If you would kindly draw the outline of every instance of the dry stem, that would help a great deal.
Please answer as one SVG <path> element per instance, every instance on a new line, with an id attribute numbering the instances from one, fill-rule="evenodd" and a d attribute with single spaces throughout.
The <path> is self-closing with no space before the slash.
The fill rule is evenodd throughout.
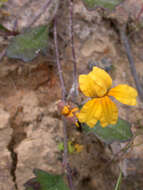
<path id="1" fill-rule="evenodd" d="M 75 97 L 78 96 L 78 89 L 77 74 L 77 64 L 75 51 L 74 42 L 74 38 L 73 23 L 73 4 L 72 0 L 69 0 L 69 14 L 70 12 L 69 19 L 69 30 L 70 40 L 72 52 L 72 56 L 73 68 L 73 77 L 74 91 L 74 95 Z"/>
<path id="2" fill-rule="evenodd" d="M 135 66 L 134 59 L 132 54 L 131 49 L 128 38 L 126 34 L 126 25 L 123 25 L 123 26 L 120 30 L 121 39 L 123 43 L 127 57 L 130 65 L 130 69 L 134 79 L 136 87 L 138 91 L 140 97 L 143 102 L 143 90 L 139 81 L 139 80 Z"/>
<path id="3" fill-rule="evenodd" d="M 66 169 L 66 172 L 69 186 L 71 190 L 75 190 L 74 189 L 72 181 L 72 174 L 71 169 L 69 165 L 68 158 L 68 144 L 67 129 L 66 118 L 65 120 L 64 116 L 62 117 L 64 128 L 64 152 L 63 163 Z M 60 62 L 59 55 L 58 46 L 57 35 L 56 18 L 54 20 L 54 38 L 56 54 L 56 60 L 58 71 L 60 81 L 62 92 L 62 99 L 65 103 L 66 101 L 66 91 L 64 83 L 63 74 Z"/>

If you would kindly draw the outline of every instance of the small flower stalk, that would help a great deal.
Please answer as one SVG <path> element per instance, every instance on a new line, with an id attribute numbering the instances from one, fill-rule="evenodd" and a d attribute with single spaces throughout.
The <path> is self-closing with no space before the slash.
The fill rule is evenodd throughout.
<path id="1" fill-rule="evenodd" d="M 78 128 L 79 127 L 78 123 L 78 119 L 77 119 L 76 115 L 79 111 L 79 108 L 76 106 L 70 103 L 65 104 L 63 101 L 59 101 L 58 104 L 58 109 L 62 115 L 64 115 L 71 124 L 75 124 Z"/>

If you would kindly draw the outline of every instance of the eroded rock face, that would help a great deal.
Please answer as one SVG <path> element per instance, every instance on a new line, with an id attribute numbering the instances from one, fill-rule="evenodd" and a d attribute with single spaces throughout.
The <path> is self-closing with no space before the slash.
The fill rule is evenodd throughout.
<path id="1" fill-rule="evenodd" d="M 5 111 L 1 106 L 0 108 L 0 190 L 6 190 L 10 188 L 11 186 L 11 189 L 14 189 L 14 185 L 11 173 L 12 164 L 11 153 L 8 149 L 9 144 L 11 140 L 12 130 L 10 126 L 10 125 L 9 121 L 10 117 L 9 113 Z"/>
<path id="2" fill-rule="evenodd" d="M 22 0 L 24 1 L 14 0 L 9 0 L 6 4 L 5 2 L 5 6 L 9 14 L 9 17 L 4 21 L 4 25 L 10 29 L 11 30 L 13 30 L 15 24 L 16 17 L 17 19 L 17 26 L 19 30 L 23 29 L 25 27 L 29 27 L 32 22 L 33 18 L 36 18 L 37 15 L 42 15 L 37 18 L 36 20 L 38 22 L 34 23 L 32 23 L 36 26 L 43 24 L 45 24 L 49 23 L 54 16 L 57 10 L 59 4 L 59 0 L 53 0 L 51 1 L 49 0 L 49 3 L 44 1 L 45 0 L 36 1 L 30 0 L 32 1 Z M 40 14 L 41 12 L 41 10 L 43 10 L 42 14 Z"/>
<path id="3" fill-rule="evenodd" d="M 143 0 L 138 1 L 134 0 L 125 0 L 127 1 L 122 1 L 124 2 L 120 4 L 115 10 L 116 11 L 111 12 L 108 16 L 113 19 L 116 19 L 118 22 L 118 24 L 124 24 L 128 22 L 129 20 L 129 18 L 136 22 L 138 22 L 138 24 L 142 22 L 143 18 L 143 16 L 141 12 L 143 1 Z"/>
<path id="4" fill-rule="evenodd" d="M 99 34 L 98 36 L 97 34 L 95 38 L 95 35 L 92 35 L 85 43 L 81 49 L 81 52 L 84 57 L 88 57 L 96 53 L 100 53 L 105 54 L 103 53 L 107 51 L 110 53 L 107 53 L 112 55 L 112 56 L 116 54 L 115 51 L 114 47 L 110 44 L 109 39 L 109 37 L 105 36 L 103 36 Z"/>
<path id="5" fill-rule="evenodd" d="M 15 151 L 17 155 L 17 165 L 15 173 L 16 173 L 16 179 L 17 185 L 19 190 L 24 190 L 24 186 L 23 185 L 25 182 L 33 177 L 33 169 L 36 168 L 42 169 L 46 171 L 51 172 L 62 173 L 62 168 L 61 161 L 58 160 L 59 155 L 58 152 L 57 145 L 60 140 L 61 140 L 62 136 L 62 121 L 52 116 L 51 107 L 53 108 L 54 106 L 53 104 L 47 108 L 47 110 L 44 109 L 39 106 L 38 98 L 34 92 L 27 92 L 23 97 L 21 101 L 21 105 L 23 108 L 23 117 L 21 122 L 27 122 L 27 126 L 23 128 L 26 134 L 26 138 L 23 140 L 16 146 Z"/>
<path id="6" fill-rule="evenodd" d="M 18 190 L 24 190 L 24 183 L 33 177 L 33 169 L 38 168 L 58 174 L 62 173 L 62 165 L 58 158 L 62 158 L 58 151 L 57 146 L 63 136 L 61 120 L 57 116 L 54 101 L 56 101 L 60 95 L 60 88 L 54 80 L 58 81 L 55 75 L 50 75 L 53 71 L 48 71 L 47 67 L 43 66 L 47 64 L 47 59 L 41 58 L 29 63 L 20 68 L 18 60 L 14 61 L 10 60 L 0 65 L 0 77 L 6 77 L 0 81 L 0 97 L 3 104 L 8 112 L 4 111 L 4 108 L 0 109 L 0 162 L 0 190 L 14 190 L 14 185 L 12 176 L 10 172 L 14 162 L 17 162 L 13 171 L 16 177 L 16 181 Z M 87 73 L 90 60 L 96 62 L 104 59 L 110 59 L 114 66 L 113 79 L 113 85 L 117 85 L 121 83 L 127 83 L 135 87 L 129 68 L 128 62 L 123 53 L 122 47 L 119 42 L 118 37 L 114 30 L 111 26 L 106 25 L 102 17 L 97 11 L 89 12 L 83 5 L 81 0 L 74 1 L 74 9 L 73 13 L 74 17 L 74 30 L 75 48 L 77 60 L 77 65 L 79 74 Z M 110 151 L 107 155 L 102 144 L 91 138 L 86 139 L 86 137 L 82 138 L 80 133 L 76 135 L 73 128 L 69 128 L 73 133 L 69 132 L 69 139 L 74 139 L 74 142 L 84 145 L 84 149 L 81 153 L 70 155 L 70 159 L 71 168 L 77 172 L 79 176 L 75 176 L 75 185 L 82 187 L 77 189 L 87 190 L 96 189 L 114 189 L 115 183 L 110 177 L 118 176 L 119 172 L 117 163 L 112 172 L 109 164 L 106 173 L 104 170 L 97 175 L 97 170 L 105 164 L 110 158 Z M 143 152 L 142 145 L 134 148 L 133 153 L 127 161 L 126 168 L 123 166 L 122 171 L 128 174 L 134 174 L 134 179 L 129 181 L 134 183 L 137 171 L 142 176 L 142 168 Z M 31 0 L 31 6 L 25 7 L 19 15 L 18 22 L 18 29 L 20 30 L 27 25 L 29 21 L 46 1 L 42 0 L 38 1 Z M 72 57 L 71 48 L 68 44 L 65 51 L 65 46 L 64 44 L 63 54 L 67 59 L 63 60 L 64 75 L 67 89 L 71 87 L 72 83 L 71 76 L 73 69 L 71 58 Z M 9 0 L 7 4 L 7 9 L 12 15 L 6 19 L 8 21 L 3 24 L 12 30 L 15 16 L 19 10 L 26 2 L 26 0 Z M 119 115 L 133 123 L 139 119 L 142 121 L 142 114 L 140 110 L 133 111 L 136 108 L 129 108 L 126 111 L 124 106 L 119 105 Z M 117 11 L 110 15 L 109 17 L 126 24 L 128 16 L 124 10 Z M 136 6 L 124 7 L 131 13 L 131 17 L 135 18 L 138 14 L 139 9 L 136 9 L 142 1 L 128 0 L 123 3 L 134 2 Z M 46 24 L 49 17 L 49 11 L 45 11 L 35 25 Z M 11 139 L 15 142 L 13 147 L 17 156 L 17 160 L 12 160 L 11 153 L 6 147 L 12 143 Z M 139 39 L 137 45 L 138 47 L 140 42 L 140 50 L 133 48 L 142 57 L 142 41 Z M 142 74 L 142 60 L 137 60 L 137 70 Z M 141 138 L 136 138 L 135 144 L 143 143 L 141 135 Z M 65 29 L 69 25 L 64 22 L 63 35 L 65 40 Z M 58 21 L 65 21 L 66 14 Z M 9 127 L 9 117 L 11 117 L 12 123 Z M 51 81 L 51 85 L 49 82 L 42 84 L 47 79 Z M 90 178 L 89 185 L 85 185 Z M 60 26 L 57 31 L 60 35 Z M 135 170 L 128 172 L 130 168 Z M 138 188 L 127 188 L 129 190 Z M 14 133 L 11 131 L 13 126 Z M 53 0 L 52 3 L 58 1 Z M 62 43 L 60 39 L 59 45 Z M 137 167 L 135 163 L 139 163 Z M 123 171 L 124 167 L 127 171 Z M 60 51 L 63 49 L 59 47 Z M 45 64 L 40 65 L 41 62 Z M 134 167 L 131 168 L 129 164 Z M 136 54 L 133 55 L 137 58 Z M 53 102 L 50 106 L 51 101 Z M 137 10 L 137 12 L 132 11 Z"/>

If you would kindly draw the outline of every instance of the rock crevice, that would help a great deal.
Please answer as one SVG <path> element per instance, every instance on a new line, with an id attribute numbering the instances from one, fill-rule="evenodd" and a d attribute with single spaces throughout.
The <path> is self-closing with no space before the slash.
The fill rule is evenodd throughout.
<path id="1" fill-rule="evenodd" d="M 15 190 L 18 190 L 16 179 L 16 174 L 15 174 L 17 163 L 17 154 L 14 150 L 15 143 L 14 142 L 14 138 L 15 138 L 13 135 L 8 146 L 8 150 L 10 151 L 11 157 L 12 162 L 11 167 L 10 173 L 15 187 Z"/>

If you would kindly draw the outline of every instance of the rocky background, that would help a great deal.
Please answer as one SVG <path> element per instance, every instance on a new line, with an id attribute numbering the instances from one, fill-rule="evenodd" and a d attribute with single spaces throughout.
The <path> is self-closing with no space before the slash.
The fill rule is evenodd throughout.
<path id="1" fill-rule="evenodd" d="M 62 158 L 62 154 L 58 149 L 58 145 L 63 139 L 63 126 L 61 118 L 57 110 L 56 102 L 61 98 L 61 91 L 55 61 L 55 57 L 53 41 L 53 35 L 51 34 L 49 45 L 49 49 L 46 55 L 40 55 L 35 59 L 29 62 L 25 63 L 20 60 L 3 58 L 0 64 L 0 165 L 0 190 L 25 190 L 23 184 L 28 180 L 33 177 L 33 169 L 38 168 L 52 173 L 59 174 L 63 174 Z M 140 11 L 143 1 L 127 0 L 124 3 L 124 10 L 119 8 L 112 12 L 104 14 L 102 10 L 88 11 L 80 0 L 74 2 L 74 10 L 73 15 L 75 48 L 77 60 L 78 74 L 89 72 L 93 65 L 106 69 L 111 75 L 113 79 L 113 86 L 121 83 L 125 83 L 135 87 L 133 76 L 131 74 L 130 67 L 120 38 L 119 29 L 120 24 L 127 22 L 129 15 L 130 17 L 129 31 L 131 45 L 137 71 L 142 86 L 143 88 L 143 53 L 143 43 L 142 28 L 136 27 L 136 17 Z M 118 162 L 107 164 L 114 154 L 127 143 L 118 144 L 114 142 L 110 148 L 101 142 L 92 135 L 85 135 L 81 133 L 74 127 L 68 126 L 69 139 L 76 143 L 84 145 L 83 152 L 71 154 L 69 156 L 71 167 L 75 172 L 73 176 L 75 185 L 78 190 L 109 190 L 114 189 L 120 169 L 121 169 L 124 175 L 121 190 L 143 190 L 143 185 L 142 177 L 143 173 L 143 139 L 141 134 L 134 139 L 133 144 L 132 149 L 128 152 Z M 71 48 L 69 44 L 69 12 L 67 0 L 62 2 L 54 0 L 51 5 L 32 26 L 34 26 L 47 23 L 51 21 L 56 12 L 58 15 L 58 35 L 60 54 L 60 58 L 63 69 L 66 87 L 69 91 L 72 85 L 72 55 Z M 8 0 L 1 9 L 1 23 L 10 30 L 13 30 L 16 18 L 17 20 L 16 25 L 19 31 L 28 26 L 31 21 L 30 19 L 35 16 L 42 7 L 45 2 L 44 0 L 32 1 Z M 132 123 L 132 131 L 135 132 L 143 127 L 143 106 L 142 102 L 139 98 L 137 107 L 128 107 L 118 103 L 119 111 L 120 116 Z M 0 35 L 0 50 L 3 51 L 7 46 L 11 37 L 7 37 Z M 142 14 L 139 21 L 142 22 Z"/>

